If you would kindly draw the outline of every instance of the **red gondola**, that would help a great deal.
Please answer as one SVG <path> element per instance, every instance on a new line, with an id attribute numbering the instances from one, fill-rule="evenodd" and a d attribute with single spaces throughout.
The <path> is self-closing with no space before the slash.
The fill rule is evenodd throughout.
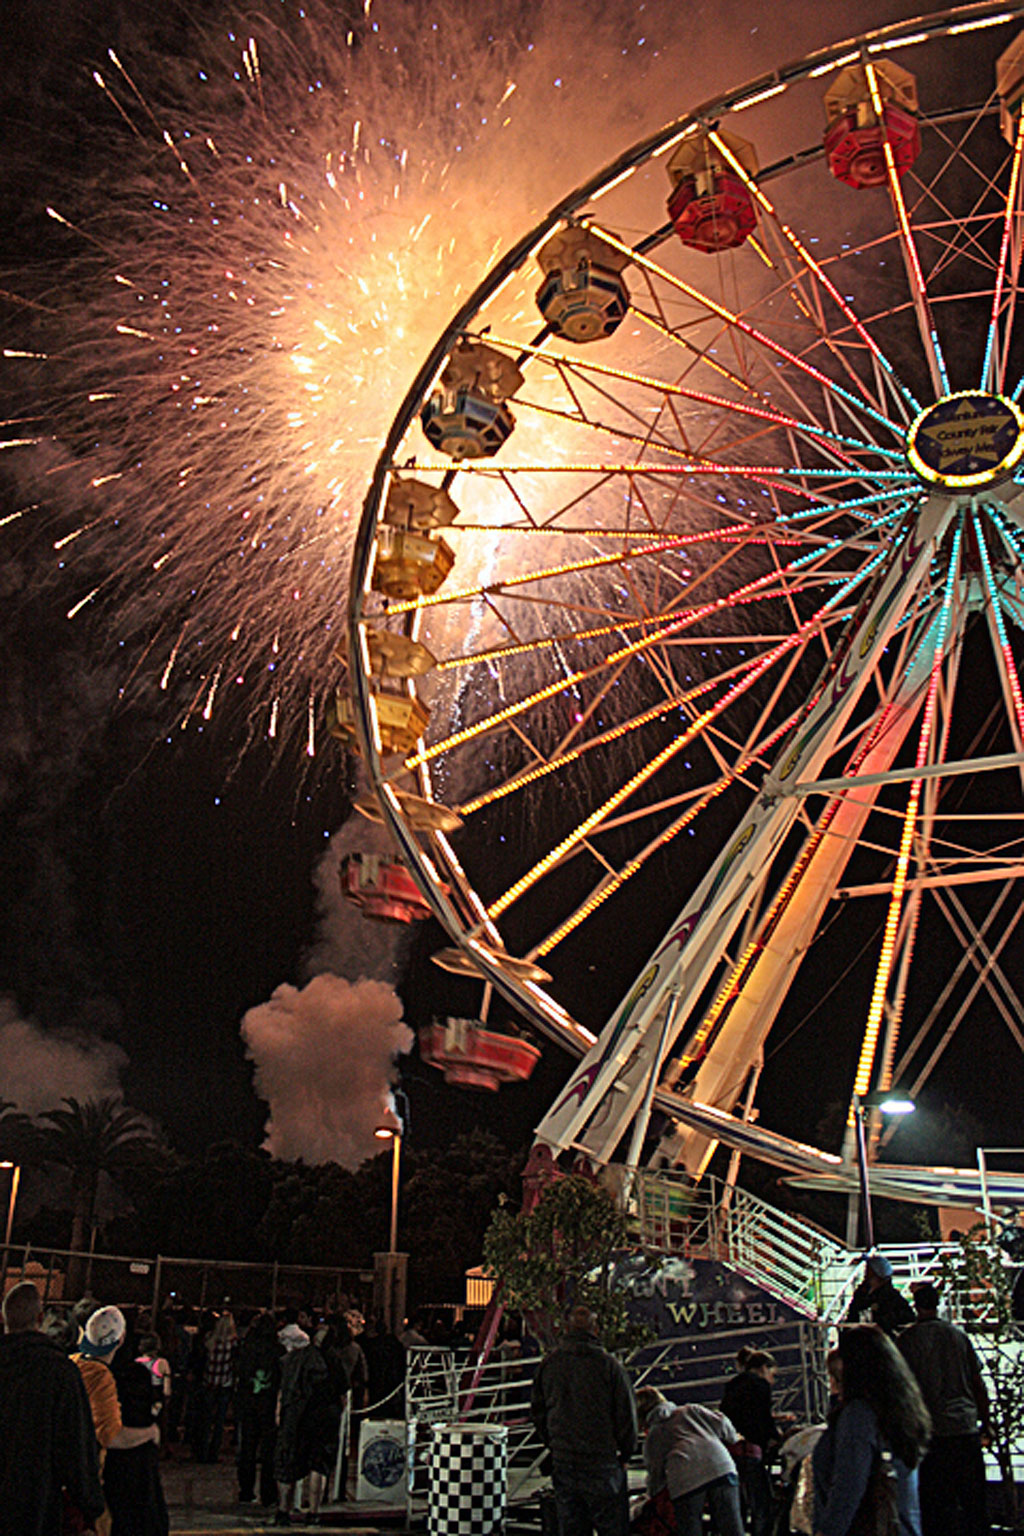
<path id="1" fill-rule="evenodd" d="M 343 893 L 360 908 L 364 916 L 387 922 L 408 924 L 429 917 L 432 911 L 408 870 L 400 860 L 367 853 L 351 853 L 342 860 L 339 873 Z"/>
<path id="2" fill-rule="evenodd" d="M 538 1048 L 522 1037 L 494 1032 L 479 1020 L 459 1018 L 434 1021 L 419 1031 L 420 1054 L 423 1060 L 443 1070 L 447 1082 L 458 1085 L 496 1090 L 503 1083 L 527 1080 L 541 1054 Z"/>

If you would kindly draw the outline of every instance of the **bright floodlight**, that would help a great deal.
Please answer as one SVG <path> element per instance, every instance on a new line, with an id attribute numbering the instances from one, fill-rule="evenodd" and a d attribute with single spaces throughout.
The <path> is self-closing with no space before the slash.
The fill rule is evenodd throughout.
<path id="1" fill-rule="evenodd" d="M 391 1140 L 397 1133 L 397 1128 L 386 1124 L 381 1124 L 374 1128 L 374 1136 L 379 1139 L 384 1140 Z"/>
<path id="2" fill-rule="evenodd" d="M 861 1096 L 861 1102 L 864 1108 L 876 1109 L 887 1115 L 904 1115 L 914 1112 L 916 1107 L 914 1100 L 897 1088 L 887 1090 L 876 1090 Z"/>
<path id="3" fill-rule="evenodd" d="M 914 1112 L 916 1107 L 914 1101 L 895 1092 L 880 1099 L 877 1106 L 882 1113 L 890 1115 L 904 1115 Z"/>

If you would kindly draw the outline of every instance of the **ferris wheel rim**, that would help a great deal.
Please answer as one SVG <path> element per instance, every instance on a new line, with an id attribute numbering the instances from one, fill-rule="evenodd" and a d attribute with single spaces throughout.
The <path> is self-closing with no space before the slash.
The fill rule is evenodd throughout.
<path id="1" fill-rule="evenodd" d="M 829 46 L 792 65 L 771 72 L 713 98 L 634 145 L 560 201 L 499 260 L 449 322 L 417 374 L 393 422 L 364 503 L 353 553 L 350 598 L 349 671 L 364 759 L 386 823 L 403 856 L 416 873 L 429 905 L 451 936 L 472 958 L 478 970 L 544 1033 L 571 1052 L 582 1055 L 593 1038 L 535 983 L 526 984 L 502 965 L 500 948 L 487 941 L 496 935 L 482 919 L 474 930 L 452 907 L 389 787 L 373 742 L 370 677 L 360 639 L 375 533 L 388 484 L 397 467 L 394 457 L 453 345 L 471 332 L 471 320 L 554 231 L 635 168 L 664 152 L 701 124 L 785 91 L 792 83 L 833 71 L 854 48 L 873 52 L 976 28 L 1005 24 L 1024 16 L 1024 0 L 1005 5 L 984 1 L 910 19 Z"/>

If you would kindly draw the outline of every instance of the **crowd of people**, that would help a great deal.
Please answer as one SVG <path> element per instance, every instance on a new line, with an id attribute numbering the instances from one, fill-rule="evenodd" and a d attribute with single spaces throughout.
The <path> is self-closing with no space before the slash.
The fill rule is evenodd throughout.
<path id="1" fill-rule="evenodd" d="M 161 1482 L 161 1459 L 172 1453 L 211 1465 L 231 1456 L 237 1473 L 237 1500 L 241 1506 L 260 1504 L 279 1526 L 294 1522 L 297 1486 L 305 1486 L 304 1522 L 316 1521 L 331 1475 L 349 1447 L 344 1442 L 345 1407 L 358 1414 L 402 1415 L 406 1343 L 423 1341 L 412 1327 L 397 1336 L 351 1307 L 322 1314 L 311 1309 L 195 1311 L 168 1305 L 156 1319 L 85 1299 L 65 1314 L 44 1314 L 39 1291 L 30 1280 L 8 1290 L 3 1306 L 4 1333 L 0 1341 L 0 1536 L 167 1536 L 169 1520 Z"/>
<path id="2" fill-rule="evenodd" d="M 966 1333 L 939 1316 L 940 1296 L 932 1283 L 915 1286 L 913 1306 L 895 1288 L 889 1261 L 873 1253 L 827 1364 L 830 1408 L 825 1424 L 794 1429 L 793 1416 L 774 1413 L 772 1399 L 776 1363 L 769 1352 L 743 1348 L 719 1406 L 671 1400 L 654 1384 L 632 1389 L 623 1367 L 598 1344 L 596 1317 L 586 1306 L 574 1309 L 566 1341 L 544 1360 L 534 1379 L 531 1414 L 549 1453 L 558 1536 L 628 1536 L 631 1526 L 625 1467 L 642 1439 L 649 1500 L 632 1520 L 633 1536 L 700 1536 L 706 1515 L 716 1536 L 776 1536 L 795 1531 L 811 1536 L 987 1536 L 989 1528 L 983 1446 L 990 1433 L 988 1398 L 978 1358 Z M 787 1474 L 778 1496 L 767 1471 L 769 1459 L 778 1451 Z"/>
<path id="3" fill-rule="evenodd" d="M 558 1536 L 628 1536 L 631 1527 L 626 1467 L 642 1443 L 649 1500 L 632 1529 L 648 1536 L 700 1536 L 706 1514 L 716 1536 L 783 1536 L 988 1536 L 983 1440 L 990 1432 L 988 1401 L 978 1359 L 967 1335 L 939 1315 L 940 1295 L 930 1283 L 915 1287 L 913 1306 L 896 1290 L 887 1260 L 872 1254 L 828 1363 L 830 1406 L 826 1424 L 799 1429 L 772 1405 L 776 1363 L 768 1351 L 742 1348 L 719 1405 L 671 1400 L 653 1384 L 635 1388 L 622 1364 L 598 1343 L 596 1315 L 584 1305 L 572 1310 L 566 1339 L 541 1362 L 532 1382 L 531 1415 L 549 1456 Z M 428 1342 L 415 1324 L 396 1336 L 350 1307 L 319 1315 L 310 1310 L 195 1313 L 169 1305 L 156 1320 L 87 1299 L 63 1316 L 45 1317 L 36 1285 L 23 1281 L 4 1297 L 0 1363 L 0 1536 L 167 1536 L 169 1520 L 161 1484 L 161 1457 L 173 1445 L 199 1463 L 233 1458 L 240 1505 L 260 1504 L 283 1527 L 294 1523 L 297 1485 L 306 1487 L 305 1521 L 316 1521 L 332 1473 L 347 1448 L 345 1410 L 401 1417 L 406 1345 Z M 517 1372 L 522 1350 L 521 1322 L 514 1318 L 498 1346 L 498 1360 Z M 780 1500 L 767 1468 L 780 1449 L 790 1474 Z"/>

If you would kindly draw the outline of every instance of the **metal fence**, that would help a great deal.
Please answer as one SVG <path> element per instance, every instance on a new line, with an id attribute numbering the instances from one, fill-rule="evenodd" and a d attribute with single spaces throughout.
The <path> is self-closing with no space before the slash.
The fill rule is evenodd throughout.
<path id="1" fill-rule="evenodd" d="M 367 1312 L 373 1304 L 373 1271 L 346 1268 L 196 1259 L 159 1255 L 148 1258 L 11 1245 L 0 1249 L 0 1287 L 4 1292 L 21 1279 L 33 1279 L 42 1292 L 47 1306 L 60 1308 L 88 1292 L 104 1303 L 152 1310 L 154 1316 L 167 1301 L 194 1308 L 232 1306 L 242 1308 L 273 1308 L 302 1304 L 323 1312 L 341 1310 L 350 1305 Z"/>
<path id="2" fill-rule="evenodd" d="M 480 1366 L 470 1352 L 415 1346 L 407 1352 L 406 1407 L 411 1451 L 410 1508 L 415 1511 L 426 1494 L 425 1451 L 434 1425 L 453 1423 L 499 1423 L 507 1427 L 510 1501 L 521 1504 L 536 1494 L 543 1481 L 541 1466 L 545 1453 L 530 1418 L 530 1400 L 534 1375 L 542 1357 L 497 1351 Z M 655 1385 L 672 1398 L 718 1404 L 732 1370 L 738 1345 L 750 1338 L 750 1332 L 731 1329 L 702 1335 L 700 1353 L 695 1355 L 693 1337 L 663 1338 L 631 1355 L 625 1362 L 634 1386 Z M 824 1364 L 827 1328 L 809 1321 L 779 1324 L 768 1331 L 759 1330 L 759 1341 L 774 1354 L 779 1368 L 774 1393 L 777 1410 L 792 1413 L 803 1423 L 823 1418 L 828 1396 Z"/>

